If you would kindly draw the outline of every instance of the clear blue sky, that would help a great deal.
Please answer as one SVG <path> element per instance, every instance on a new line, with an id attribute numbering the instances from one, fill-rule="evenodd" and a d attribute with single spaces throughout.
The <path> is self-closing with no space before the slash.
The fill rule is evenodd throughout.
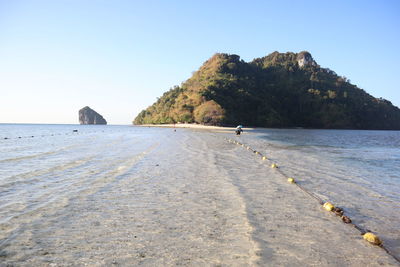
<path id="1" fill-rule="evenodd" d="M 264 56 L 274 51 L 284 52 L 308 50 L 319 64 L 349 78 L 352 82 L 376 97 L 383 97 L 400 107 L 400 91 L 398 80 L 400 76 L 400 1 L 323 1 L 319 0 L 311 1 L 278 0 L 274 1 L 183 1 L 120 1 L 58 0 L 38 1 L 0 0 L 0 123 L 78 123 L 78 110 L 87 104 L 104 116 L 110 124 L 129 124 L 140 111 L 153 103 L 163 92 L 185 80 L 216 52 L 239 54 L 245 61 Z"/>

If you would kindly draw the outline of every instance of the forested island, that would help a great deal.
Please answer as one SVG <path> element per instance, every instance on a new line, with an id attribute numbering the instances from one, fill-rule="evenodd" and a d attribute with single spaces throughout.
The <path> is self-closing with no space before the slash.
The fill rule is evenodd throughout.
<path id="1" fill-rule="evenodd" d="M 346 77 L 340 76 L 330 69 L 320 67 L 309 52 L 304 51 L 299 53 L 284 53 L 274 52 L 267 56 L 261 58 L 257 58 L 250 62 L 245 62 L 237 55 L 218 53 L 211 57 L 188 80 L 164 93 L 156 102 L 138 115 L 134 120 L 133 124 L 198 123 L 208 125 L 230 126 L 239 124 L 261 127 L 291 127 L 345 129 L 377 129 L 400 130 L 400 109 L 387 100 L 380 98 L 376 98 L 351 83 Z"/>

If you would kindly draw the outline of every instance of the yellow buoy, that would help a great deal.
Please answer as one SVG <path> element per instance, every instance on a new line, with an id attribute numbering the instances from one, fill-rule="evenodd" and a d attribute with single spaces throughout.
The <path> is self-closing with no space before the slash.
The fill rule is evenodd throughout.
<path id="1" fill-rule="evenodd" d="M 271 168 L 278 168 L 277 164 L 273 163 L 271 166 Z"/>
<path id="2" fill-rule="evenodd" d="M 332 211 L 334 209 L 334 205 L 329 202 L 325 202 L 327 203 L 324 203 L 323 207 L 328 211 Z"/>
<path id="3" fill-rule="evenodd" d="M 290 183 L 295 183 L 295 182 L 294 178 L 289 178 L 286 180 Z"/>
<path id="4" fill-rule="evenodd" d="M 264 156 L 263 155 L 262 160 L 266 160 L 267 158 L 268 157 Z"/>
<path id="5" fill-rule="evenodd" d="M 364 240 L 365 240 L 375 245 L 381 245 L 382 243 L 382 242 L 375 234 L 368 232 L 363 235 Z"/>
<path id="6" fill-rule="evenodd" d="M 257 151 L 255 152 L 257 155 L 261 153 Z"/>

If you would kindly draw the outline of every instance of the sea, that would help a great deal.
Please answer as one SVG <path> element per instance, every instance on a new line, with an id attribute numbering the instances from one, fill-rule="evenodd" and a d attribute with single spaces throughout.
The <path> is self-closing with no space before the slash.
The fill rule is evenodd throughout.
<path id="1" fill-rule="evenodd" d="M 71 223 L 70 218 L 85 210 L 76 210 L 82 197 L 104 193 L 120 179 L 135 172 L 136 163 L 144 159 L 146 154 L 151 152 L 160 140 L 166 138 L 171 131 L 166 129 L 129 126 L 24 124 L 0 124 L 0 260 L 12 258 L 22 262 L 38 254 L 45 256 L 44 244 L 40 243 L 36 237 L 42 234 L 49 234 L 55 241 L 68 234 L 61 229 Z M 326 130 L 292 129 L 254 129 L 245 132 L 239 137 L 242 142 L 251 146 L 266 155 L 278 165 L 283 172 L 300 183 L 308 190 L 325 201 L 329 201 L 342 208 L 352 221 L 361 227 L 379 234 L 387 245 L 399 256 L 400 249 L 400 131 Z M 225 138 L 234 138 L 233 132 L 216 133 L 212 135 L 226 143 Z M 93 207 L 100 203 L 92 202 Z M 250 168 L 245 172 L 252 172 Z M 89 197 L 84 201 L 91 201 Z"/>
<path id="2" fill-rule="evenodd" d="M 400 254 L 400 135 L 400 131 L 366 130 L 327 130 L 305 129 L 255 129 L 252 133 L 241 138 L 242 142 L 251 146 L 265 154 L 276 163 L 287 177 L 292 177 L 310 192 L 324 201 L 330 202 L 344 210 L 346 215 L 350 217 L 355 224 L 365 231 L 370 231 L 378 235 L 398 258 Z"/>

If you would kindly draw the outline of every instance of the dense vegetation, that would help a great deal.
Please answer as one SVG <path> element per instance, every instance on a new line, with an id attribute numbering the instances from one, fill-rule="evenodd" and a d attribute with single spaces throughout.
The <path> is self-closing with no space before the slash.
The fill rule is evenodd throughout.
<path id="1" fill-rule="evenodd" d="M 366 129 L 400 129 L 400 109 L 394 106 L 387 100 L 375 98 L 356 86 L 351 84 L 347 78 L 339 76 L 334 72 L 326 68 L 322 68 L 316 63 L 308 52 L 294 53 L 281 53 L 275 52 L 265 57 L 258 58 L 249 63 L 242 61 L 238 55 L 216 54 L 208 60 L 186 81 L 180 86 L 176 86 L 164 94 L 151 106 L 141 112 L 134 120 L 134 124 L 197 123 L 212 125 L 233 125 L 242 124 L 250 126 L 269 127 L 343 128 Z"/>

